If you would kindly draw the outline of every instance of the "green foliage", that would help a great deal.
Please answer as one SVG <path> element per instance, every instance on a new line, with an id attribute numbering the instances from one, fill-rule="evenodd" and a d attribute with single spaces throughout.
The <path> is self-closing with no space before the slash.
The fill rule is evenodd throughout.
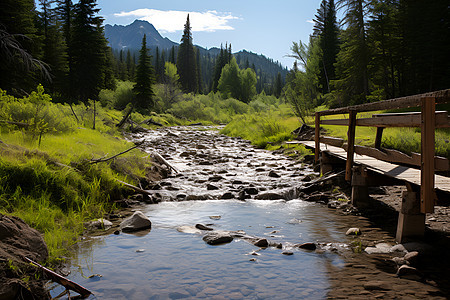
<path id="1" fill-rule="evenodd" d="M 218 84 L 218 88 L 223 98 L 234 98 L 242 101 L 248 103 L 256 94 L 256 85 L 257 81 L 255 72 L 249 68 L 241 71 L 234 56 L 229 63 L 225 65 L 222 69 L 221 75 Z"/>
<path id="2" fill-rule="evenodd" d="M 129 81 L 119 81 L 115 90 L 111 90 L 105 89 L 100 91 L 99 96 L 100 103 L 104 107 L 113 108 L 119 110 L 125 109 L 128 104 L 132 103 L 133 99 L 133 83 Z"/>

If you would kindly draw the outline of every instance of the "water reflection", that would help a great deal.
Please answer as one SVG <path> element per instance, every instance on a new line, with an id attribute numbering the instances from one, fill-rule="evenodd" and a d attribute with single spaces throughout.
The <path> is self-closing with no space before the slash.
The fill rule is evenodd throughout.
<path id="1" fill-rule="evenodd" d="M 224 230 L 243 230 L 250 235 L 265 237 L 273 241 L 282 242 L 286 249 L 297 243 L 316 241 L 322 242 L 342 239 L 342 233 L 329 228 L 337 228 L 331 219 L 324 218 L 325 207 L 299 201 L 251 201 L 245 202 L 229 200 L 221 201 L 168 202 L 148 206 L 144 212 L 152 220 L 153 226 L 152 231 L 143 236 L 125 234 L 104 236 L 87 240 L 78 246 L 77 257 L 73 258 L 72 272 L 69 278 L 94 292 L 97 299 L 209 299 L 213 298 L 238 299 L 293 299 L 325 299 L 328 286 L 326 275 L 328 264 L 340 261 L 338 255 L 329 255 L 292 248 L 294 255 L 288 256 L 280 254 L 283 250 L 274 248 L 260 249 L 247 242 L 235 239 L 232 243 L 219 246 L 209 246 L 201 239 L 201 235 L 180 232 L 176 230 L 179 226 L 210 223 L 213 228 Z M 61 288 L 52 290 L 53 295 L 59 294 Z M 258 257 L 248 254 L 258 249 Z M 92 274 L 99 274 L 103 277 L 87 278 Z M 213 220 L 209 216 L 221 216 Z M 290 222 L 295 219 L 300 222 Z M 250 261 L 253 257 L 257 261 Z M 319 230 L 312 228 L 318 226 Z"/>

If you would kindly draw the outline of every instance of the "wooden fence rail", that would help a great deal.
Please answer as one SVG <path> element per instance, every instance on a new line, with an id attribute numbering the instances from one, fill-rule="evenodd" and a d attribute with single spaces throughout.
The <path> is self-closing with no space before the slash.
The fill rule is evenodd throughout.
<path id="1" fill-rule="evenodd" d="M 346 180 L 351 181 L 354 154 L 364 154 L 378 159 L 396 163 L 421 166 L 420 206 L 421 213 L 433 212 L 435 200 L 435 184 L 434 180 L 435 171 L 450 171 L 449 159 L 435 156 L 435 128 L 450 128 L 450 120 L 448 111 L 435 111 L 436 104 L 450 103 L 450 89 L 439 91 L 376 102 L 316 112 L 315 117 L 315 161 L 318 162 L 320 151 L 320 143 L 346 148 L 347 153 L 346 168 Z M 390 127 L 421 127 L 421 154 L 414 153 L 410 156 L 395 150 L 381 149 L 381 141 L 383 129 Z M 355 134 L 356 126 L 365 126 L 376 127 L 377 131 L 374 148 L 355 145 Z M 347 144 L 341 139 L 320 136 L 320 125 L 337 125 L 348 126 L 347 139 Z M 357 118 L 357 113 L 381 110 L 404 109 L 414 107 L 420 107 L 422 112 L 376 114 L 369 118 Z M 332 119 L 322 120 L 321 116 L 348 114 L 348 119 Z"/>

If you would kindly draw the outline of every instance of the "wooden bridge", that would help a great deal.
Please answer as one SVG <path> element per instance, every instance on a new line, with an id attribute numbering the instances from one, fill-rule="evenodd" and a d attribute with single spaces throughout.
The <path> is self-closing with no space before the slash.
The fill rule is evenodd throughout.
<path id="1" fill-rule="evenodd" d="M 435 128 L 450 128 L 450 119 L 448 111 L 436 111 L 436 104 L 450 103 L 450 89 L 435 92 L 358 105 L 323 111 L 315 113 L 315 141 L 298 141 L 306 146 L 315 150 L 315 161 L 320 163 L 322 174 L 329 172 L 337 165 L 345 163 L 346 175 L 346 180 L 352 183 L 352 203 L 356 206 L 368 205 L 368 186 L 391 185 L 406 185 L 407 189 L 402 196 L 402 204 L 397 227 L 397 241 L 402 242 L 406 237 L 417 236 L 423 236 L 425 229 L 425 214 L 434 212 L 434 205 L 443 201 L 450 201 L 450 177 L 446 177 L 450 172 L 450 166 L 449 159 L 435 156 Z M 388 127 L 419 127 L 421 131 L 421 154 L 415 153 L 407 155 L 398 151 L 381 148 L 381 142 L 383 130 Z M 374 147 L 367 147 L 355 145 L 355 126 L 369 126 L 377 128 Z M 347 140 L 324 136 L 320 136 L 320 125 L 335 125 L 348 126 Z M 422 112 L 374 114 L 371 118 L 357 118 L 358 113 L 381 110 L 406 109 L 404 108 L 420 107 Z M 344 119 L 322 119 L 323 116 L 338 115 L 349 115 Z"/>

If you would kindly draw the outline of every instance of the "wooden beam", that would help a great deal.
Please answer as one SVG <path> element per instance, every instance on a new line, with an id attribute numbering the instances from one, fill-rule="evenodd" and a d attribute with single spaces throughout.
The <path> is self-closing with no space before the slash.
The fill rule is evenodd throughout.
<path id="1" fill-rule="evenodd" d="M 435 143 L 435 97 L 425 97 L 421 99 L 422 109 L 421 117 L 422 121 L 421 132 L 421 189 L 420 197 L 421 203 L 421 213 L 430 213 L 434 212 L 435 191 L 434 190 L 434 165 Z"/>
<path id="2" fill-rule="evenodd" d="M 356 126 L 383 127 L 421 127 L 421 117 L 420 113 L 408 113 L 403 115 L 395 114 L 381 114 L 375 115 L 371 118 L 362 118 L 356 120 Z M 435 126 L 438 128 L 442 128 L 449 127 L 449 119 L 447 111 L 437 111 L 435 117 L 436 121 Z M 320 124 L 327 125 L 348 126 L 348 119 L 330 119 L 328 120 L 322 120 Z"/>
<path id="3" fill-rule="evenodd" d="M 320 149 L 320 116 L 319 112 L 316 112 L 315 115 L 315 161 L 316 163 L 319 161 Z"/>
<path id="4" fill-rule="evenodd" d="M 323 137 L 320 137 L 320 142 L 325 144 L 334 146 L 338 147 L 342 147 L 344 143 L 344 139 L 332 137 L 325 136 L 321 136 Z"/>
<path id="5" fill-rule="evenodd" d="M 387 100 L 375 102 L 352 106 L 345 107 L 323 111 L 320 112 L 320 116 L 348 113 L 352 110 L 359 112 L 363 112 L 379 110 L 396 109 L 404 108 L 417 107 L 421 106 L 421 99 L 425 97 L 435 97 L 437 103 L 446 103 L 450 102 L 450 89 L 445 89 L 447 90 L 443 90 L 427 93 L 403 97 Z"/>
<path id="6" fill-rule="evenodd" d="M 347 159 L 346 164 L 346 169 L 345 180 L 350 181 L 352 177 L 352 171 L 354 155 L 355 132 L 356 126 L 356 115 L 357 115 L 356 111 L 349 111 L 348 140 Z"/>
<path id="7" fill-rule="evenodd" d="M 382 136 L 384 129 L 384 127 L 377 127 L 377 129 L 375 141 L 374 147 L 377 149 L 381 149 Z"/>

